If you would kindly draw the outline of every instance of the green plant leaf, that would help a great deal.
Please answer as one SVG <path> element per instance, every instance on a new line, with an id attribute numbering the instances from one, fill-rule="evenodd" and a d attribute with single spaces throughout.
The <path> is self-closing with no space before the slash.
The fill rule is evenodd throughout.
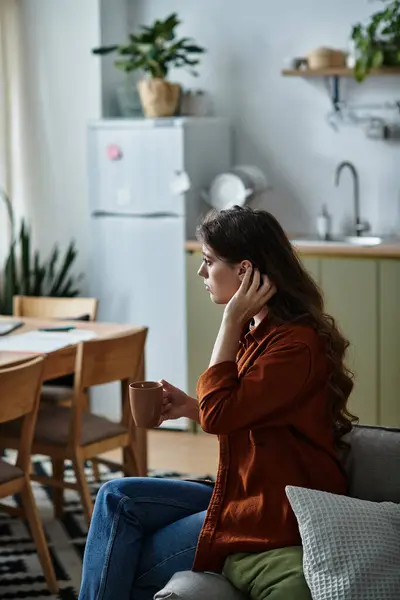
<path id="1" fill-rule="evenodd" d="M 153 32 L 149 33 L 143 32 L 138 36 L 137 37 L 137 42 L 135 43 L 142 43 L 146 44 L 147 43 L 154 44 L 156 40 L 156 36 Z"/>
<path id="2" fill-rule="evenodd" d="M 181 23 L 177 15 L 177 13 L 173 13 L 164 20 L 166 21 L 156 21 L 155 26 L 154 24 L 154 29 L 158 37 L 166 41 L 170 41 L 174 39 L 175 36 L 174 31 L 176 27 Z"/>
<path id="3" fill-rule="evenodd" d="M 77 297 L 79 294 L 79 290 L 75 289 L 74 289 L 69 292 L 68 297 Z"/>
<path id="4" fill-rule="evenodd" d="M 59 273 L 55 276 L 54 281 L 51 288 L 49 292 L 49 296 L 59 296 L 59 292 L 62 287 L 75 260 L 77 253 L 74 242 L 71 242 L 66 251 Z"/>
<path id="5" fill-rule="evenodd" d="M 13 297 L 20 293 L 17 276 L 15 252 L 16 243 L 12 242 L 9 253 L 6 261 L 4 270 L 3 293 L 3 305 L 2 310 L 5 315 L 13 315 Z"/>
<path id="6" fill-rule="evenodd" d="M 60 290 L 60 296 L 65 297 L 69 297 L 69 296 L 71 292 L 74 288 L 74 278 L 70 276 L 66 281 L 63 286 Z"/>
<path id="7" fill-rule="evenodd" d="M 44 283 L 46 275 L 46 267 L 40 265 L 40 259 L 39 252 L 35 251 L 34 255 L 33 268 L 32 280 L 31 293 L 34 296 L 44 296 Z"/>
<path id="8" fill-rule="evenodd" d="M 181 22 L 176 12 L 175 12 L 168 16 L 164 22 L 164 26 L 168 29 L 168 28 L 172 29 L 181 24 Z"/>
<path id="9" fill-rule="evenodd" d="M 77 282 L 81 280 L 83 278 L 83 274 L 80 274 L 77 278 L 70 276 L 65 283 L 63 287 L 60 291 L 59 295 L 63 297 L 74 297 L 78 295 L 79 295 L 79 290 L 75 287 Z"/>
<path id="10" fill-rule="evenodd" d="M 383 0 L 386 8 L 371 15 L 369 21 L 365 26 L 360 23 L 353 26 L 351 35 L 358 55 L 358 58 L 355 70 L 355 76 L 358 81 L 363 81 L 370 72 L 371 68 L 379 68 L 384 65 L 391 66 L 398 64 L 397 57 L 397 51 L 400 51 L 400 0 Z"/>
<path id="11" fill-rule="evenodd" d="M 199 46 L 193 45 L 185 45 L 184 48 L 187 52 L 192 53 L 200 54 L 201 53 L 205 53 L 205 49 Z"/>
<path id="12" fill-rule="evenodd" d="M 79 294 L 79 283 L 83 276 L 75 277 L 69 273 L 77 254 L 74 242 L 70 243 L 65 253 L 60 269 L 56 269 L 59 256 L 59 250 L 57 244 L 53 249 L 47 261 L 42 263 L 39 252 L 35 251 L 32 257 L 30 229 L 26 225 L 26 221 L 22 220 L 18 237 L 10 245 L 9 253 L 5 262 L 2 280 L 2 290 L 0 290 L 0 309 L 3 314 L 12 314 L 13 306 L 13 297 L 18 294 L 41 296 L 48 295 L 60 296 L 64 292 L 71 297 Z"/>
<path id="13" fill-rule="evenodd" d="M 191 68 L 199 63 L 191 59 L 191 55 L 199 55 L 204 53 L 205 49 L 198 45 L 190 37 L 183 37 L 178 40 L 174 29 L 181 23 L 176 11 L 163 20 L 157 19 L 149 26 L 140 26 L 138 34 L 129 34 L 129 44 L 117 46 L 106 46 L 92 50 L 98 54 L 105 54 L 116 51 L 121 58 L 114 62 L 116 68 L 126 73 L 138 70 L 148 73 L 153 77 L 167 77 L 170 66 L 187 68 L 192 72 Z M 178 52 L 185 57 L 179 60 L 177 56 Z"/>
<path id="14" fill-rule="evenodd" d="M 354 74 L 356 81 L 360 83 L 365 80 L 365 79 L 367 75 L 367 69 L 363 61 L 359 60 L 358 60 L 355 65 Z"/>
<path id="15" fill-rule="evenodd" d="M 178 55 L 177 53 L 177 58 L 184 62 L 187 65 L 194 66 L 198 64 L 199 64 L 200 61 L 197 59 L 190 59 L 184 54 L 179 53 Z"/>
<path id="16" fill-rule="evenodd" d="M 55 277 L 55 270 L 56 266 L 59 256 L 59 249 L 58 245 L 54 245 L 53 249 L 49 259 L 48 264 L 46 271 L 46 276 L 45 283 L 47 287 L 51 287 Z"/>
<path id="17" fill-rule="evenodd" d="M 112 45 L 108 46 L 100 47 L 92 49 L 92 53 L 96 55 L 105 55 L 114 52 L 118 50 L 118 45 Z"/>
<path id="18" fill-rule="evenodd" d="M 152 52 L 156 51 L 156 46 L 155 48 L 154 44 L 148 43 L 138 43 L 136 46 L 135 50 L 139 56 L 142 55 L 150 54 Z"/>
<path id="19" fill-rule="evenodd" d="M 361 24 L 358 24 L 354 26 L 353 27 L 351 35 L 351 36 L 353 40 L 357 40 L 362 34 L 363 28 Z"/>
<path id="20" fill-rule="evenodd" d="M 12 238 L 13 240 L 14 236 L 15 220 L 14 213 L 11 202 L 6 192 L 3 188 L 0 187 L 0 198 L 5 204 L 11 228 Z"/>
<path id="21" fill-rule="evenodd" d="M 24 220 L 22 220 L 20 234 L 20 288 L 21 294 L 29 296 L 31 292 L 30 287 L 30 280 L 31 276 L 30 261 L 31 250 L 30 235 L 30 231 L 26 229 Z"/>
<path id="22" fill-rule="evenodd" d="M 171 52 L 172 51 L 175 49 L 179 49 L 186 45 L 184 44 L 190 43 L 192 42 L 192 38 L 186 37 L 184 37 L 176 41 L 169 47 Z"/>
<path id="23" fill-rule="evenodd" d="M 126 60 L 115 60 L 114 63 L 115 67 L 120 70 L 127 73 L 133 71 L 134 69 L 134 63 L 132 60 L 128 59 Z"/>
<path id="24" fill-rule="evenodd" d="M 117 51 L 119 55 L 125 56 L 129 56 L 133 53 L 137 53 L 137 44 L 135 43 L 128 43 L 130 44 L 126 44 L 118 46 Z"/>
<path id="25" fill-rule="evenodd" d="M 372 54 L 371 63 L 371 67 L 377 69 L 381 67 L 383 63 L 384 59 L 384 54 L 382 50 L 380 49 L 376 49 Z"/>

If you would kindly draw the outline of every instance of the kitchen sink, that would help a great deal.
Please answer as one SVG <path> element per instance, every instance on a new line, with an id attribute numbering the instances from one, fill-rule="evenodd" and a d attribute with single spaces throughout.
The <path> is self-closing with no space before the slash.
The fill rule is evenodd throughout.
<path id="1" fill-rule="evenodd" d="M 376 246 L 382 244 L 384 240 L 378 236 L 347 236 L 340 238 L 335 238 L 327 240 L 323 240 L 314 238 L 296 238 L 291 240 L 292 244 L 299 246 L 311 246 L 318 247 L 326 246 L 333 247 L 354 246 L 367 247 Z"/>
<path id="2" fill-rule="evenodd" d="M 382 244 L 383 240 L 381 237 L 377 236 L 350 236 L 345 238 L 346 242 L 347 242 L 352 245 L 363 246 L 374 246 Z"/>
<path id="3" fill-rule="evenodd" d="M 308 246 L 313 247 L 332 246 L 347 246 L 350 244 L 343 239 L 336 239 L 324 240 L 313 238 L 294 238 L 296 239 L 291 239 L 291 243 L 296 246 Z"/>

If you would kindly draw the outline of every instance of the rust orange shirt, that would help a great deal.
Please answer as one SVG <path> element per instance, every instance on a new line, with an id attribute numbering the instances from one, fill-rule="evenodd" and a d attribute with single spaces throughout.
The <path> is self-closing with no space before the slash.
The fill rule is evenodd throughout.
<path id="1" fill-rule="evenodd" d="M 328 363 L 322 339 L 311 327 L 297 324 L 273 325 L 267 317 L 258 326 L 243 337 L 236 362 L 225 362 L 212 366 L 199 378 L 197 390 L 201 426 L 207 432 L 218 435 L 220 456 L 216 483 L 198 543 L 193 571 L 221 571 L 227 556 L 239 552 L 262 552 L 270 549 L 301 544 L 297 522 L 285 493 L 285 486 L 290 485 L 317 489 L 339 494 L 346 494 L 346 476 L 334 449 L 332 423 L 328 395 Z"/>

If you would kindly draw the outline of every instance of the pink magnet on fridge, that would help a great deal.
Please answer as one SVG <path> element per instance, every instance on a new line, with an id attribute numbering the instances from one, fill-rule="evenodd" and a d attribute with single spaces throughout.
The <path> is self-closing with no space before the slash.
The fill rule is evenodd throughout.
<path id="1" fill-rule="evenodd" d="M 118 145 L 114 144 L 110 144 L 107 148 L 107 155 L 109 159 L 113 161 L 120 160 L 123 156 L 121 148 Z"/>

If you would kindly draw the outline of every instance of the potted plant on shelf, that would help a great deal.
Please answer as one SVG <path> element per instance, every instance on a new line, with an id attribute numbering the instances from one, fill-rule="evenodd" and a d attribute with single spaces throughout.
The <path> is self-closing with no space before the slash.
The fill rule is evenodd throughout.
<path id="1" fill-rule="evenodd" d="M 176 29 L 181 22 L 175 12 L 163 20 L 157 20 L 150 26 L 141 26 L 139 34 L 130 34 L 128 44 L 106 46 L 93 49 L 94 54 L 103 55 L 116 52 L 119 57 L 115 62 L 115 66 L 127 74 L 137 71 L 143 72 L 147 77 L 139 80 L 138 85 L 138 90 L 144 114 L 148 117 L 168 117 L 175 114 L 179 101 L 181 88 L 179 84 L 167 81 L 170 68 L 188 68 L 193 75 L 197 75 L 195 68 L 200 62 L 199 55 L 205 52 L 204 48 L 195 44 L 190 37 L 177 38 Z"/>
<path id="2" fill-rule="evenodd" d="M 355 71 L 355 77 L 357 81 L 362 82 L 370 73 L 372 69 L 376 69 L 384 67 L 400 67 L 400 0 L 380 0 L 385 3 L 385 7 L 371 16 L 369 22 L 365 25 L 358 23 L 353 27 L 351 36 L 353 41 L 356 58 Z"/>

